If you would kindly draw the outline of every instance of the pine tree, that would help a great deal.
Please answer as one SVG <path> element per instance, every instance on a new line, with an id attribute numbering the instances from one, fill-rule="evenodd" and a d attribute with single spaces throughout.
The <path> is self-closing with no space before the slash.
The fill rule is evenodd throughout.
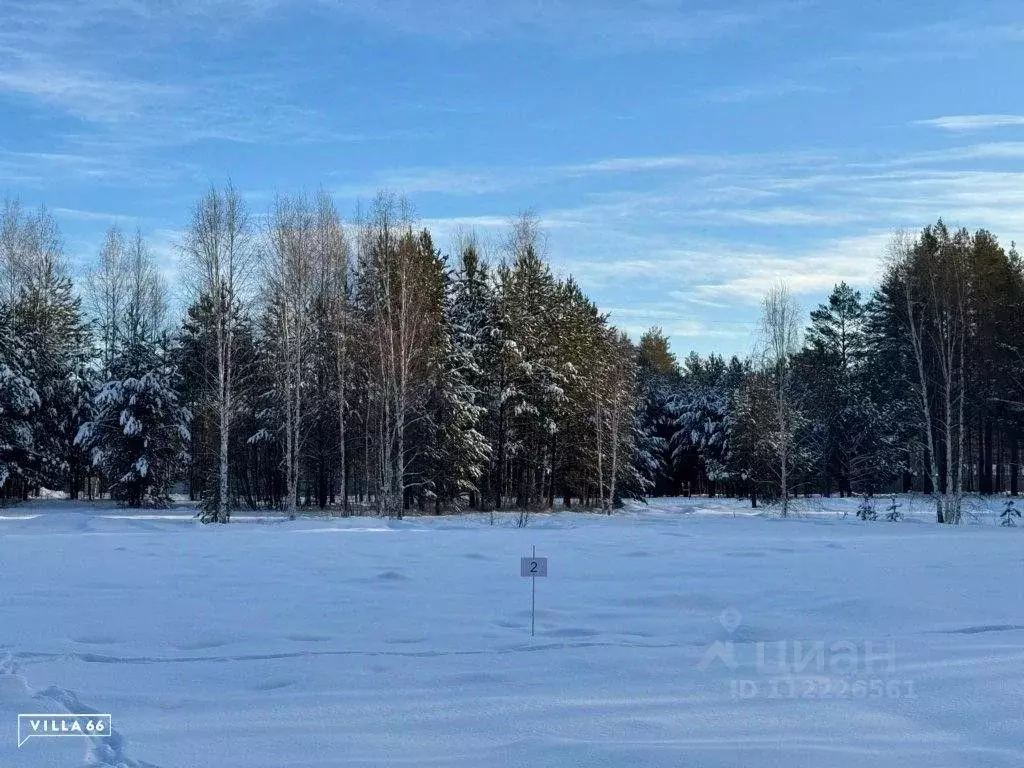
<path id="1" fill-rule="evenodd" d="M 906 488 L 911 481 L 915 470 L 923 465 L 919 446 L 923 443 L 920 410 L 915 400 L 913 378 L 916 374 L 911 349 L 903 329 L 902 310 L 904 303 L 902 282 L 893 274 L 888 272 L 865 306 L 865 326 L 866 358 L 856 377 L 865 403 L 870 403 L 873 412 L 860 422 L 875 424 L 871 433 L 873 445 L 865 450 L 864 454 L 870 456 L 873 451 L 876 457 L 870 461 L 871 481 L 878 487 L 900 478 Z"/>
<path id="2" fill-rule="evenodd" d="M 858 423 L 858 417 L 867 413 L 863 408 L 864 394 L 857 386 L 857 375 L 863 359 L 866 342 L 863 326 L 864 310 L 859 293 L 850 288 L 845 282 L 834 287 L 827 303 L 811 312 L 811 323 L 806 333 L 804 350 L 797 357 L 796 368 L 803 401 L 816 416 L 809 428 L 810 445 L 818 461 L 826 495 L 830 494 L 835 481 L 842 496 L 853 493 L 853 465 L 859 456 L 854 440 L 862 435 L 865 426 Z"/>
<path id="3" fill-rule="evenodd" d="M 680 372 L 679 366 L 676 356 L 671 350 L 668 338 L 661 327 L 653 326 L 642 335 L 638 345 L 638 355 L 643 367 L 655 374 L 662 376 L 678 376 Z"/>

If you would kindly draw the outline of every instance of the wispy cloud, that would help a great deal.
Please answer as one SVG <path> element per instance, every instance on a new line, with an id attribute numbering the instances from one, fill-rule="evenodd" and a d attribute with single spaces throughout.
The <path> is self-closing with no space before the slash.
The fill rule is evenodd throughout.
<path id="1" fill-rule="evenodd" d="M 726 320 L 715 320 L 680 308 L 678 302 L 668 302 L 657 300 L 630 306 L 612 305 L 600 307 L 608 313 L 615 324 L 635 337 L 639 337 L 645 331 L 653 326 L 659 326 L 668 336 L 680 339 L 710 338 L 736 340 L 749 336 L 754 321 L 736 319 Z"/>
<path id="2" fill-rule="evenodd" d="M 976 5 L 973 9 L 979 12 L 974 15 L 962 14 L 955 18 L 934 22 L 928 22 L 877 33 L 876 37 L 904 46 L 908 43 L 925 43 L 930 47 L 948 53 L 951 47 L 972 49 L 1006 43 L 1015 44 L 1024 39 L 1024 24 L 1020 23 L 1019 8 L 1015 2 L 1008 2 L 999 7 L 994 3 Z"/>
<path id="3" fill-rule="evenodd" d="M 550 252 L 563 273 L 572 273 L 598 298 L 626 294 L 642 309 L 671 296 L 675 305 L 658 316 L 619 313 L 629 327 L 643 323 L 677 327 L 682 344 L 684 325 L 667 318 L 701 318 L 705 325 L 733 321 L 741 325 L 751 319 L 767 286 L 782 279 L 811 305 L 841 280 L 867 290 L 876 283 L 887 240 L 894 228 L 918 228 L 943 216 L 949 223 L 988 228 L 1007 240 L 1024 238 L 1024 169 L 983 169 L 983 164 L 997 158 L 1002 166 L 1024 158 L 1018 147 L 1006 144 L 957 147 L 942 153 L 897 154 L 868 162 L 838 154 L 814 164 L 801 156 L 703 165 L 688 158 L 662 163 L 634 162 L 621 158 L 582 164 L 597 174 L 610 173 L 620 188 L 616 193 L 591 194 L 578 206 L 540 212 L 550 232 Z"/>
<path id="4" fill-rule="evenodd" d="M 471 43 L 494 40 L 529 41 L 566 51 L 584 48 L 595 54 L 621 48 L 672 48 L 734 37 L 776 23 L 790 23 L 807 4 L 801 0 L 743 3 L 728 9 L 683 10 L 672 4 L 659 1 L 625 5 L 615 0 L 558 0 L 494 4 L 487 0 L 445 0 L 428 6 L 415 0 L 320 0 L 311 4 L 290 0 L 100 0 L 86 4 L 49 0 L 0 0 L 0 98 L 32 103 L 79 121 L 62 127 L 50 146 L 66 153 L 92 158 L 100 165 L 107 158 L 124 162 L 165 149 L 215 142 L 255 145 L 309 143 L 358 143 L 393 138 L 403 131 L 338 124 L 318 109 L 295 101 L 295 80 L 310 76 L 297 66 L 276 66 L 248 74 L 240 84 L 237 73 L 214 65 L 184 78 L 166 55 L 177 40 L 196 38 L 207 40 L 271 20 L 284 13 L 315 14 L 331 25 L 366 24 L 381 32 Z M 545 182 L 533 172 L 424 169 L 371 179 L 367 183 L 421 193 L 484 194 Z M 602 166 L 543 169 L 555 181 L 562 176 L 668 170 L 707 160 L 682 157 L 605 159 Z M 347 193 L 366 192 L 364 181 L 346 186 Z M 171 66 L 152 66 L 156 60 Z"/>
<path id="5" fill-rule="evenodd" d="M 24 183 L 34 185 L 54 176 L 86 178 L 92 180 L 106 179 L 119 170 L 105 159 L 83 153 L 61 152 L 18 152 L 0 149 L 0 171 L 8 180 L 17 179 Z"/>
<path id="6" fill-rule="evenodd" d="M 0 47 L 18 38 L 40 45 L 82 40 L 83 35 L 104 27 L 147 32 L 149 36 L 168 34 L 168 30 L 197 29 L 209 34 L 230 34 L 232 30 L 294 9 L 318 13 L 326 20 L 361 23 L 392 34 L 425 37 L 456 44 L 512 40 L 558 45 L 562 51 L 684 47 L 764 31 L 767 25 L 794 23 L 810 4 L 809 0 L 770 0 L 758 3 L 734 3 L 731 8 L 688 8 L 660 0 L 625 4 L 616 0 L 547 0 L 543 3 L 516 1 L 495 3 L 490 0 L 439 0 L 430 4 L 414 0 L 180 0 L 94 0 L 86 5 L 58 0 L 3 0 L 1 4 L 10 34 L 0 36 Z"/>
<path id="7" fill-rule="evenodd" d="M 781 49 L 785 27 L 819 24 L 825 4 L 739 0 L 725 4 L 606 0 L 437 0 L 92 0 L 0 0 L 0 108 L 24 108 L 33 121 L 52 117 L 52 132 L 38 139 L 28 131 L 0 139 L 0 183 L 43 190 L 68 224 L 101 231 L 124 208 L 151 229 L 154 251 L 170 276 L 177 260 L 173 246 L 191 191 L 233 167 L 244 172 L 246 184 L 328 184 L 344 208 L 384 187 L 411 196 L 442 249 L 460 232 L 473 229 L 496 251 L 512 214 L 536 201 L 557 271 L 574 275 L 615 320 L 633 332 L 657 323 L 686 345 L 692 339 L 739 339 L 748 330 L 764 287 L 783 278 L 810 304 L 840 279 L 866 287 L 877 277 L 878 261 L 891 228 L 921 226 L 936 219 L 990 228 L 1005 239 L 1024 239 L 1024 141 L 981 141 L 971 132 L 1024 127 L 1024 118 L 989 105 L 993 114 L 885 113 L 880 121 L 907 140 L 930 138 L 907 122 L 948 135 L 915 151 L 890 151 L 881 143 L 830 148 L 834 130 L 798 125 L 764 101 L 861 85 L 897 61 L 975 55 L 983 45 L 1014 39 L 1014 25 L 994 30 L 999 19 L 915 30 L 903 37 L 852 30 L 846 52 L 828 48 L 828 64 L 796 61 L 801 55 L 824 57 L 812 44 L 792 50 L 794 61 L 761 63 L 760 49 L 713 62 L 694 79 L 654 72 L 650 62 L 671 58 L 684 71 L 698 53 L 754 36 Z M 494 81 L 446 91 L 431 73 L 403 80 L 424 50 L 442 59 L 461 47 L 452 60 L 484 63 L 509 51 L 556 60 L 553 69 L 602 74 L 605 63 L 644 80 L 636 92 L 608 99 L 608 115 L 635 114 L 634 121 L 577 142 L 532 143 L 534 137 L 490 128 L 515 110 L 549 111 L 550 94 L 495 93 Z M 397 54 L 375 73 L 372 94 L 350 83 L 365 74 L 339 58 L 310 62 L 293 38 L 269 45 L 263 37 L 284 21 L 315 26 L 323 46 L 354 41 Z M 706 104 L 758 103 L 759 129 L 745 132 L 695 113 L 695 101 L 718 117 L 732 112 Z M 656 100 L 667 121 L 629 133 L 645 119 L 643 99 Z M 167 205 L 157 213 L 136 209 L 132 194 L 140 188 Z M 867 103 L 847 136 L 879 127 Z M 359 153 L 339 144 L 374 142 L 384 137 L 409 139 Z M 71 178 L 78 194 L 49 193 Z M 117 186 L 122 199 L 105 200 L 97 193 Z M 424 118 L 424 103 L 451 114 Z"/>
<path id="8" fill-rule="evenodd" d="M 1017 127 L 1024 126 L 1024 115 L 994 114 L 976 114 L 972 115 L 953 115 L 915 121 L 915 124 L 933 127 L 952 132 L 967 132 L 1006 127 Z"/>
<path id="9" fill-rule="evenodd" d="M 692 154 L 611 157 L 567 164 L 464 167 L 415 167 L 387 170 L 359 180 L 333 184 L 332 189 L 339 195 L 351 197 L 368 197 L 381 188 L 399 190 L 408 194 L 425 193 L 464 196 L 482 195 L 598 177 L 617 178 L 628 182 L 640 174 L 655 176 L 685 171 L 690 176 L 722 178 L 726 174 L 739 179 L 741 174 L 775 168 L 800 169 L 822 168 L 836 160 L 834 155 L 819 151 L 797 151 L 776 153 Z M 763 197 L 763 192 L 753 188 L 735 185 L 705 192 L 705 200 L 711 202 L 709 195 L 716 194 L 733 201 Z"/>
<path id="10" fill-rule="evenodd" d="M 173 46 L 182 39 L 205 39 L 239 28 L 291 3 L 286 0 L 184 0 L 172 4 L 150 0 L 99 0 L 85 4 L 38 0 L 0 0 L 0 98 L 35 104 L 77 119 L 80 126 L 66 128 L 62 137 L 69 147 L 94 155 L 109 151 L 121 154 L 212 141 L 240 143 L 359 142 L 377 138 L 370 132 L 333 125 L 316 109 L 293 101 L 291 71 L 286 67 L 272 67 L 247 73 L 242 82 L 229 63 L 212 61 L 200 70 L 178 75 L 183 66 Z"/>
<path id="11" fill-rule="evenodd" d="M 125 123 L 138 118 L 142 112 L 155 102 L 179 99 L 185 94 L 182 88 L 126 79 L 83 70 L 71 71 L 36 56 L 20 56 L 20 63 L 12 65 L 0 72 L 0 91 L 35 99 L 85 120 L 106 124 Z"/>
<path id="12" fill-rule="evenodd" d="M 881 257 L 892 233 L 884 231 L 854 237 L 840 238 L 805 248 L 794 254 L 766 252 L 738 254 L 728 259 L 733 274 L 724 279 L 715 280 L 695 286 L 695 293 L 700 296 L 751 304 L 761 301 L 767 287 L 779 281 L 785 282 L 797 295 L 820 295 L 829 291 L 837 282 L 845 281 L 853 285 L 868 286 L 876 282 L 880 271 Z"/>
<path id="13" fill-rule="evenodd" d="M 711 91 L 708 95 L 709 101 L 726 104 L 769 100 L 802 93 L 827 93 L 829 89 L 820 85 L 789 80 L 781 80 L 748 85 L 742 85 L 719 88 Z"/>
<path id="14" fill-rule="evenodd" d="M 135 221 L 136 217 L 124 214 L 79 209 L 62 207 L 53 207 L 49 211 L 60 219 L 89 222 L 97 222 L 109 224 L 123 224 Z"/>
<path id="15" fill-rule="evenodd" d="M 429 36 L 454 43 L 479 42 L 510 39 L 558 44 L 563 51 L 636 49 L 641 48 L 678 48 L 725 39 L 764 29 L 767 25 L 792 21 L 809 3 L 798 0 L 777 0 L 727 9 L 687 9 L 675 3 L 660 2 L 624 3 L 613 0 L 548 0 L 544 2 L 511 2 L 495 3 L 490 0 L 448 0 L 427 4 L 414 0 L 394 0 L 384 3 L 367 0 L 356 0 L 334 6 L 339 14 L 355 17 L 402 34 Z"/>

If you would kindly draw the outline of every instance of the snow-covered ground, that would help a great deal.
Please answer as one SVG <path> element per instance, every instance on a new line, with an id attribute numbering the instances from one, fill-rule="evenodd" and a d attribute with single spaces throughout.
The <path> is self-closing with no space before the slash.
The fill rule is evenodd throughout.
<path id="1" fill-rule="evenodd" d="M 432 519 L 242 519 L 228 526 L 200 527 L 184 511 L 141 516 L 102 506 L 46 501 L 0 512 L 0 766 L 16 768 L 89 765 L 238 768 L 345 766 L 773 766 L 938 768 L 1024 766 L 1024 528 L 1000 529 L 992 513 L 1001 502 L 976 506 L 970 524 L 955 529 L 932 524 L 927 501 L 902 499 L 910 519 L 900 523 L 855 519 L 856 500 L 801 501 L 795 519 L 779 520 L 726 500 L 673 499 L 609 517 L 577 513 L 533 517 L 525 530 L 480 516 Z M 17 748 L 17 713 L 76 711 L 111 713 L 114 739 L 33 739 Z M 549 578 L 537 581 L 537 635 L 530 638 L 530 582 L 519 576 L 519 559 L 534 547 L 550 560 Z"/>

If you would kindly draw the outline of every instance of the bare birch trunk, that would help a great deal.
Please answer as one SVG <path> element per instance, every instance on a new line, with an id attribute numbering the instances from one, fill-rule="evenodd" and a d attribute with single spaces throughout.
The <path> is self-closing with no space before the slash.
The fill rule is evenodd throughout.
<path id="1" fill-rule="evenodd" d="M 215 522 L 224 523 L 228 522 L 230 514 L 229 510 L 228 497 L 231 396 L 230 337 L 228 329 L 229 321 L 223 311 L 223 302 L 218 303 L 218 347 L 219 395 L 219 447 L 218 492 L 215 517 Z"/>
<path id="2" fill-rule="evenodd" d="M 907 261 L 909 257 L 908 244 L 903 235 L 897 235 L 891 245 L 891 257 L 896 260 L 896 266 L 903 270 L 903 276 L 906 318 L 918 376 L 918 389 L 922 420 L 925 426 L 926 448 L 929 458 L 930 481 L 936 504 L 937 521 L 941 523 L 945 522 L 945 505 L 942 497 L 932 415 L 928 400 L 928 379 L 925 368 L 922 332 L 915 315 L 912 281 L 913 277 Z"/>
<path id="3" fill-rule="evenodd" d="M 606 511 L 604 489 L 605 485 L 603 465 L 603 454 L 604 456 L 603 411 L 601 401 L 597 397 L 595 414 L 598 484 L 600 507 L 602 511 Z"/>
<path id="4" fill-rule="evenodd" d="M 611 437 L 611 443 L 610 447 L 611 457 L 609 498 L 607 513 L 610 514 L 615 503 L 617 486 L 618 468 L 619 442 L 621 393 L 617 391 L 615 395 L 615 401 L 610 416 L 609 430 Z"/>
<path id="5" fill-rule="evenodd" d="M 234 407 L 234 371 L 233 348 L 234 313 L 242 304 L 251 253 L 250 230 L 242 199 L 230 182 L 223 191 L 211 189 L 195 207 L 191 227 L 178 247 L 185 258 L 185 277 L 196 297 L 208 297 L 212 304 L 212 319 L 216 352 L 216 383 L 208 382 L 212 404 L 216 414 L 218 449 L 218 472 L 215 503 L 210 511 L 204 515 L 204 520 L 225 523 L 230 519 L 229 472 L 231 427 Z"/>

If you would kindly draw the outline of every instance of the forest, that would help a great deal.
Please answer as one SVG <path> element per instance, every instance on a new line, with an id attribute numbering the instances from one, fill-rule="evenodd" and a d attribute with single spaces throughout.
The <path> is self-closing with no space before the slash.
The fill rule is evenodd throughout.
<path id="1" fill-rule="evenodd" d="M 841 282 L 808 317 L 784 283 L 766 285 L 756 342 L 747 356 L 675 356 L 664 331 L 654 327 L 634 342 L 572 280 L 551 270 L 539 221 L 527 214 L 511 222 L 499 247 L 486 249 L 466 232 L 444 254 L 401 197 L 381 192 L 365 211 L 345 222 L 328 194 L 279 196 L 268 213 L 254 216 L 231 184 L 212 188 L 196 202 L 177 248 L 184 312 L 175 313 L 166 280 L 143 236 L 112 227 L 82 279 L 74 283 L 56 222 L 44 207 L 30 212 L 15 198 L 0 208 L 0 502 L 13 503 L 53 489 L 77 498 L 109 497 L 127 506 L 164 506 L 181 493 L 196 503 L 203 522 L 227 522 L 238 509 L 328 510 L 333 514 L 402 515 L 505 510 L 592 509 L 609 513 L 628 499 L 665 495 L 731 495 L 786 513 L 797 495 L 878 495 L 914 491 L 932 496 L 938 523 L 963 522 L 965 493 L 1018 495 L 1024 414 L 1024 264 L 986 230 L 951 229 L 941 220 L 915 233 L 895 232 L 883 254 L 880 283 L 866 295 Z"/>

